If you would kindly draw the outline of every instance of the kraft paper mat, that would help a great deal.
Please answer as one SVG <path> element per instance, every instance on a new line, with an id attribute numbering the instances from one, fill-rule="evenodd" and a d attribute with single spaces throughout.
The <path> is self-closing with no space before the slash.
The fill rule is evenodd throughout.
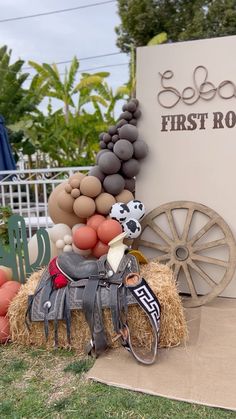
<path id="1" fill-rule="evenodd" d="M 88 373 L 88 377 L 95 380 L 106 384 L 168 398 L 229 409 L 236 410 L 236 299 L 217 298 L 214 302 L 199 308 L 186 309 L 186 315 L 189 331 L 189 339 L 185 346 L 160 350 L 155 364 L 151 366 L 144 366 L 137 363 L 125 349 L 112 350 L 97 359 L 93 367 Z"/>

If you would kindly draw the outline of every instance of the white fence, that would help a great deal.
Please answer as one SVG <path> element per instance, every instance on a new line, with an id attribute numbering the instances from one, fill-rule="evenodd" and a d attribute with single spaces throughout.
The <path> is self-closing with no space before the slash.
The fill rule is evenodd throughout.
<path id="1" fill-rule="evenodd" d="M 67 167 L 65 168 L 54 168 L 16 171 L 0 171 L 0 206 L 11 208 L 14 214 L 18 214 L 24 217 L 27 227 L 29 239 L 39 227 L 50 227 L 53 223 L 49 216 L 47 203 L 49 195 L 57 185 L 77 171 L 87 172 L 91 167 Z"/>

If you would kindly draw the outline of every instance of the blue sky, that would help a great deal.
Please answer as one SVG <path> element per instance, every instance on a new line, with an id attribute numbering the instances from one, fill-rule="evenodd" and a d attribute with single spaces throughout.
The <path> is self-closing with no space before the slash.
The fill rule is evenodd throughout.
<path id="1" fill-rule="evenodd" d="M 65 13 L 64 13 L 10 22 L 0 23 L 0 45 L 8 45 L 12 50 L 12 59 L 23 58 L 26 62 L 30 59 L 39 63 L 46 62 L 50 63 L 72 59 L 75 55 L 79 58 L 115 52 L 120 52 L 116 46 L 116 35 L 114 29 L 119 23 L 119 17 L 117 13 L 117 2 Z M 99 0 L 42 0 L 38 1 L 20 0 L 1 0 L 1 19 L 38 13 L 90 4 Z M 80 70 L 111 64 L 124 64 L 128 62 L 128 57 L 125 53 L 115 56 L 99 58 L 81 62 Z M 104 69 L 104 71 L 112 72 L 108 82 L 114 89 L 126 82 L 128 78 L 128 65 Z M 58 68 L 63 72 L 66 66 L 61 64 Z"/>

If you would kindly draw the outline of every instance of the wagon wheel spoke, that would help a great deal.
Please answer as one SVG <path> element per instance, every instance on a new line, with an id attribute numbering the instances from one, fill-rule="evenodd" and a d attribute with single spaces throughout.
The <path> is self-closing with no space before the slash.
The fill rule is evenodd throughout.
<path id="1" fill-rule="evenodd" d="M 212 218 L 214 219 L 210 219 L 191 239 L 189 242 L 189 243 L 193 245 L 196 241 L 200 239 L 203 235 L 209 231 L 212 226 L 216 224 L 217 220 L 217 218 Z"/>
<path id="2" fill-rule="evenodd" d="M 182 268 L 184 272 L 188 285 L 191 295 L 193 299 L 197 299 L 197 294 L 194 283 L 193 282 L 192 278 L 189 271 L 188 266 L 185 262 L 182 266 Z"/>
<path id="3" fill-rule="evenodd" d="M 155 224 L 153 220 L 150 220 L 148 224 L 149 227 L 158 235 L 167 243 L 168 243 L 170 246 L 172 242 L 173 242 L 169 236 L 156 224 Z"/>
<path id="4" fill-rule="evenodd" d="M 188 263 L 191 268 L 199 274 L 201 278 L 206 281 L 208 285 L 212 288 L 218 284 L 201 268 L 195 264 L 196 263 L 192 261 Z"/>
<path id="5" fill-rule="evenodd" d="M 163 261 L 169 260 L 171 259 L 171 255 L 169 254 L 165 254 L 160 256 L 155 257 L 155 260 L 160 261 L 158 262 Z"/>
<path id="6" fill-rule="evenodd" d="M 176 263 L 175 266 L 173 273 L 173 277 L 175 281 L 176 282 L 177 282 L 178 276 L 181 266 L 181 265 Z"/>
<path id="7" fill-rule="evenodd" d="M 168 253 L 169 251 L 169 247 L 164 246 L 160 244 L 151 242 L 146 240 L 140 239 L 139 242 L 139 246 L 142 246 L 155 249 L 155 250 L 159 250 L 159 251 Z"/>
<path id="8" fill-rule="evenodd" d="M 174 220 L 173 215 L 171 210 L 167 210 L 166 213 L 166 214 L 170 228 L 172 235 L 174 239 L 174 240 L 178 240 L 179 238 L 176 228 L 176 226 Z"/>
<path id="9" fill-rule="evenodd" d="M 187 241 L 188 236 L 194 212 L 194 209 L 189 209 L 187 215 L 184 226 L 182 235 L 182 239 L 183 241 Z"/>
<path id="10" fill-rule="evenodd" d="M 205 250 L 216 247 L 224 245 L 228 244 L 227 243 L 225 238 L 220 239 L 216 240 L 210 242 L 197 245 L 193 246 L 193 251 L 195 252 L 203 250 Z"/>
<path id="11" fill-rule="evenodd" d="M 200 262 L 203 262 L 218 266 L 220 266 L 226 268 L 228 267 L 228 263 L 229 262 L 218 259 L 206 256 L 195 254 L 192 255 L 192 260 L 196 260 Z"/>

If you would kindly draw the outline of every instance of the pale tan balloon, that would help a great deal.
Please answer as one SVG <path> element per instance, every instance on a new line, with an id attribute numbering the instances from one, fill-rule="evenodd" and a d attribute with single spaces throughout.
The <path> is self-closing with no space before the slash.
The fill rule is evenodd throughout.
<path id="1" fill-rule="evenodd" d="M 111 208 L 113 204 L 117 203 L 116 202 L 115 198 L 112 195 L 105 192 L 103 193 L 101 193 L 95 200 L 96 208 L 96 212 L 100 214 L 105 215 L 109 214 Z"/>
<path id="2" fill-rule="evenodd" d="M 72 187 L 73 188 L 78 188 L 82 179 L 86 176 L 85 175 L 79 172 L 74 173 L 71 177 L 70 175 L 69 182 L 69 183 Z"/>
<path id="3" fill-rule="evenodd" d="M 30 264 L 33 264 L 36 260 L 38 256 L 38 243 L 36 234 L 32 236 L 33 237 L 29 240 L 28 244 L 29 258 Z M 48 231 L 50 242 L 50 257 L 51 259 L 59 254 L 54 242 L 51 240 L 50 235 L 50 230 L 52 229 L 46 229 L 47 233 Z"/>
<path id="4" fill-rule="evenodd" d="M 134 199 L 134 195 L 128 190 L 124 189 L 120 194 L 116 195 L 115 200 L 116 198 L 116 202 L 119 202 L 127 204 L 130 201 Z"/>

